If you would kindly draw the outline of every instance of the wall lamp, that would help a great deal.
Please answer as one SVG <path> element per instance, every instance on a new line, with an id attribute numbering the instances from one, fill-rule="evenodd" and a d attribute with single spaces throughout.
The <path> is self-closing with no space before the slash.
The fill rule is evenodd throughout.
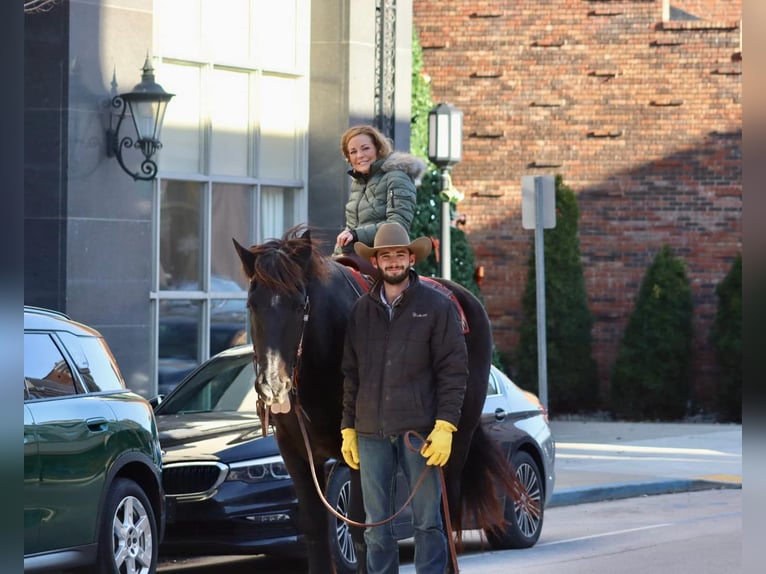
<path id="1" fill-rule="evenodd" d="M 154 71 L 148 55 L 144 64 L 141 82 L 130 92 L 117 95 L 112 99 L 111 104 L 114 109 L 119 111 L 119 118 L 115 127 L 109 127 L 107 131 L 107 156 L 116 158 L 123 170 L 136 180 L 151 180 L 155 178 L 158 170 L 157 165 L 153 158 L 156 152 L 163 147 L 159 138 L 167 105 L 174 94 L 168 93 L 155 81 Z M 138 148 L 144 157 L 140 165 L 140 170 L 133 172 L 127 167 L 123 158 L 123 148 Z M 119 133 L 127 113 L 130 115 L 135 132 L 127 135 Z"/>

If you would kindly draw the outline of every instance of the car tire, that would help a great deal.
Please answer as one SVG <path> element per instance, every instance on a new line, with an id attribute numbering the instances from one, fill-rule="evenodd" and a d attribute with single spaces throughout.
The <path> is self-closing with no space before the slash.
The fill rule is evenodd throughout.
<path id="1" fill-rule="evenodd" d="M 329 543 L 333 560 L 338 574 L 353 574 L 357 572 L 357 560 L 349 525 L 328 512 L 327 514 Z M 334 509 L 343 516 L 348 517 L 351 482 L 349 469 L 345 465 L 337 464 L 331 473 L 328 479 L 326 491 L 327 500 Z"/>
<path id="2" fill-rule="evenodd" d="M 538 466 L 534 459 L 527 452 L 518 451 L 512 455 L 511 462 L 518 478 L 526 493 L 524 499 L 517 505 L 511 497 L 506 496 L 504 514 L 506 521 L 506 528 L 504 532 L 485 531 L 488 541 L 493 549 L 499 550 L 528 548 L 533 546 L 539 538 L 543 524 L 543 502 L 544 498 L 542 477 Z"/>
<path id="3" fill-rule="evenodd" d="M 98 536 L 97 573 L 102 574 L 125 574 L 129 572 L 137 574 L 155 574 L 158 561 L 158 548 L 157 521 L 152 507 L 146 494 L 135 481 L 119 477 L 112 484 L 107 494 Z"/>

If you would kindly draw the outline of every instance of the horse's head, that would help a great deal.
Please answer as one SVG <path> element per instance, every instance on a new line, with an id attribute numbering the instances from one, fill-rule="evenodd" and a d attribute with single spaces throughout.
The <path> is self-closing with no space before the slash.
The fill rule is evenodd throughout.
<path id="1" fill-rule="evenodd" d="M 257 374 L 255 384 L 257 394 L 266 407 L 277 413 L 289 411 L 289 393 L 293 388 L 293 370 L 297 367 L 309 311 L 309 281 L 318 274 L 317 253 L 312 245 L 309 230 L 298 236 L 296 227 L 286 233 L 282 240 L 274 240 L 246 249 L 235 240 L 233 241 L 244 271 L 250 282 L 248 294 L 248 306 L 250 313 L 250 328 Z"/>

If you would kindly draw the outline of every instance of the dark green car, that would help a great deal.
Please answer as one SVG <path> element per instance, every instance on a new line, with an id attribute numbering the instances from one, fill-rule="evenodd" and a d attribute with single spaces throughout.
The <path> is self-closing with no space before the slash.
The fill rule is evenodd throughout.
<path id="1" fill-rule="evenodd" d="M 87 572 L 102 574 L 153 574 L 156 569 L 159 543 L 164 532 L 165 510 L 161 476 L 161 454 L 153 411 L 145 399 L 127 389 L 111 351 L 99 332 L 54 311 L 24 307 L 24 573 L 56 568 L 85 567 Z"/>

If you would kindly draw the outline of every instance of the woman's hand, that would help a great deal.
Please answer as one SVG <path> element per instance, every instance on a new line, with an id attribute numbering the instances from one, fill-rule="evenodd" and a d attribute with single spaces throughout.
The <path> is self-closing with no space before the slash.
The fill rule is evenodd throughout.
<path id="1" fill-rule="evenodd" d="M 339 233 L 336 239 L 336 244 L 340 247 L 347 245 L 355 240 L 352 232 L 347 229 Z"/>

